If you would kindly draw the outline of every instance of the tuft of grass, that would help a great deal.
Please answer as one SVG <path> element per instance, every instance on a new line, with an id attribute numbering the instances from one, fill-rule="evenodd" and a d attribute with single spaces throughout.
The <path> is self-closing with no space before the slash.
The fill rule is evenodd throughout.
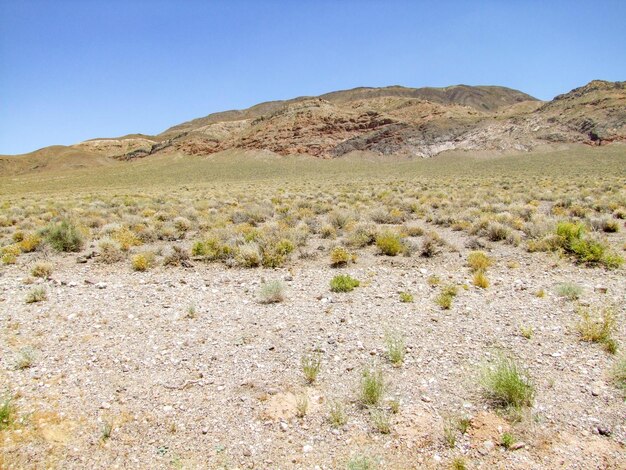
<path id="1" fill-rule="evenodd" d="M 452 461 L 450 465 L 450 469 L 453 470 L 465 470 L 467 469 L 467 465 L 464 458 L 462 457 L 457 457 L 452 460 Z"/>
<path id="2" fill-rule="evenodd" d="M 613 337 L 616 327 L 616 315 L 613 307 L 606 307 L 598 314 L 593 317 L 589 309 L 582 307 L 578 307 L 578 312 L 581 317 L 577 325 L 577 329 L 583 341 L 593 342 L 601 344 L 609 353 L 614 354 L 617 350 L 617 343 Z"/>
<path id="3" fill-rule="evenodd" d="M 384 380 L 382 370 L 378 368 L 369 368 L 363 371 L 360 386 L 360 397 L 361 403 L 365 406 L 376 406 L 383 397 L 385 388 Z"/>
<path id="4" fill-rule="evenodd" d="M 467 263 L 470 268 L 473 272 L 482 271 L 486 271 L 493 264 L 493 260 L 487 255 L 481 251 L 473 251 L 468 254 Z"/>
<path id="5" fill-rule="evenodd" d="M 626 393 L 626 354 L 622 354 L 622 355 L 614 364 L 611 370 L 611 377 L 612 381 L 617 387 L 621 389 Z"/>
<path id="6" fill-rule="evenodd" d="M 347 465 L 347 470 L 376 470 L 377 466 L 376 462 L 370 458 L 366 456 L 356 456 L 351 458 Z"/>
<path id="7" fill-rule="evenodd" d="M 536 297 L 540 298 L 544 298 L 546 294 L 544 289 L 539 289 L 535 294 Z"/>
<path id="8" fill-rule="evenodd" d="M 328 419 L 332 427 L 337 428 L 341 427 L 347 423 L 347 416 L 345 412 L 343 404 L 339 400 L 334 400 L 329 403 L 329 412 Z"/>
<path id="9" fill-rule="evenodd" d="M 520 325 L 520 333 L 522 337 L 529 340 L 531 339 L 534 333 L 534 331 L 532 327 L 527 327 L 522 325 L 521 327 Z"/>
<path id="10" fill-rule="evenodd" d="M 388 402 L 390 410 L 392 414 L 398 414 L 400 409 L 400 401 L 397 399 L 393 399 Z"/>
<path id="11" fill-rule="evenodd" d="M 572 301 L 579 299 L 583 292 L 583 288 L 578 285 L 573 283 L 566 282 L 558 285 L 556 291 L 558 295 Z"/>
<path id="12" fill-rule="evenodd" d="M 193 305 L 189 305 L 187 309 L 185 314 L 185 318 L 192 319 L 196 318 L 197 316 L 197 311 L 195 306 Z"/>
<path id="13" fill-rule="evenodd" d="M 370 415 L 375 428 L 382 434 L 389 434 L 391 431 L 391 424 L 389 415 L 383 410 L 373 409 L 370 411 Z"/>
<path id="14" fill-rule="evenodd" d="M 8 428 L 12 426 L 15 421 L 17 414 L 17 410 L 12 396 L 4 396 L 0 402 L 0 431 Z"/>
<path id="15" fill-rule="evenodd" d="M 33 365 L 35 358 L 35 354 L 31 348 L 22 348 L 17 354 L 14 361 L 14 368 L 17 370 L 21 370 L 29 368 Z"/>
<path id="16" fill-rule="evenodd" d="M 433 274 L 434 275 L 430 275 L 427 279 L 427 282 L 429 286 L 434 287 L 441 284 L 441 280 L 438 276 Z"/>
<path id="17" fill-rule="evenodd" d="M 484 368 L 480 378 L 480 382 L 484 396 L 495 405 L 500 407 L 518 409 L 525 406 L 531 406 L 535 395 L 535 388 L 529 374 L 525 370 L 520 367 L 514 359 L 504 356 L 499 356 L 493 364 Z"/>
<path id="18" fill-rule="evenodd" d="M 300 418 L 304 418 L 308 412 L 309 406 L 309 398 L 306 392 L 304 392 L 296 396 L 296 416 Z"/>
<path id="19" fill-rule="evenodd" d="M 105 421 L 102 426 L 101 429 L 101 434 L 100 439 L 102 442 L 106 442 L 111 436 L 113 429 L 113 424 L 108 421 Z"/>
<path id="20" fill-rule="evenodd" d="M 51 276 L 53 269 L 52 265 L 50 263 L 42 262 L 38 262 L 31 268 L 31 275 L 35 277 L 44 278 L 48 278 Z"/>
<path id="21" fill-rule="evenodd" d="M 349 275 L 336 275 L 330 282 L 330 288 L 332 292 L 343 293 L 350 292 L 360 285 L 360 282 Z"/>
<path id="22" fill-rule="evenodd" d="M 311 384 L 315 382 L 319 373 L 321 369 L 322 358 L 320 353 L 315 352 L 303 355 L 301 359 L 301 365 L 304 376 L 307 383 Z"/>
<path id="23" fill-rule="evenodd" d="M 56 250 L 62 252 L 76 252 L 80 251 L 84 243 L 83 236 L 78 227 L 68 220 L 63 220 L 60 223 L 48 226 L 46 233 L 46 241 Z"/>
<path id="24" fill-rule="evenodd" d="M 472 282 L 475 286 L 480 288 L 485 289 L 490 286 L 489 285 L 489 281 L 484 271 L 480 270 L 475 272 L 473 277 Z"/>
<path id="25" fill-rule="evenodd" d="M 34 303 L 43 301 L 47 299 L 47 295 L 46 291 L 44 287 L 40 286 L 41 287 L 36 287 L 29 291 L 24 302 L 29 303 Z"/>
<path id="26" fill-rule="evenodd" d="M 35 251 L 41 244 L 42 240 L 38 235 L 34 234 L 26 234 L 23 238 L 19 243 L 20 250 L 26 253 Z"/>
<path id="27" fill-rule="evenodd" d="M 387 351 L 387 356 L 390 362 L 396 367 L 400 367 L 404 361 L 405 354 L 406 348 L 404 336 L 400 333 L 395 331 L 388 331 L 385 335 L 385 343 Z"/>
<path id="28" fill-rule="evenodd" d="M 507 432 L 506 432 L 502 434 L 500 443 L 504 449 L 508 450 L 515 444 L 516 440 L 513 435 Z"/>
<path id="29" fill-rule="evenodd" d="M 402 303 L 412 303 L 414 300 L 414 296 L 411 294 L 407 292 L 400 292 L 399 296 Z"/>
<path id="30" fill-rule="evenodd" d="M 452 450 L 456 445 L 457 434 L 458 428 L 457 424 L 452 420 L 446 419 L 444 423 L 443 435 L 445 444 Z"/>
<path id="31" fill-rule="evenodd" d="M 458 290 L 455 285 L 449 285 L 444 287 L 443 287 L 439 295 L 436 297 L 435 302 L 443 309 L 450 309 L 454 298 L 457 294 Z"/>
<path id="32" fill-rule="evenodd" d="M 282 282 L 277 280 L 273 280 L 265 283 L 261 285 L 258 291 L 258 301 L 263 304 L 280 303 L 285 299 L 284 286 Z"/>

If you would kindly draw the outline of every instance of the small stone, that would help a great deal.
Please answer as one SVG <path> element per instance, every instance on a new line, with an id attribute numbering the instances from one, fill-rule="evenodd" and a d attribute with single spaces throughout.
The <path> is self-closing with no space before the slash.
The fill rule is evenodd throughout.
<path id="1" fill-rule="evenodd" d="M 313 449 L 313 447 L 312 446 L 307 444 L 303 446 L 303 451 L 304 453 L 308 453 L 312 451 Z"/>
<path id="2" fill-rule="evenodd" d="M 595 285 L 594 291 L 598 293 L 605 294 L 607 293 L 608 289 L 606 286 L 598 285 L 596 287 Z"/>
<path id="3" fill-rule="evenodd" d="M 99 282 L 95 284 L 95 287 L 99 289 L 105 289 L 107 287 L 106 283 L 103 282 Z"/>
<path id="4" fill-rule="evenodd" d="M 515 443 L 510 446 L 510 450 L 515 451 L 523 448 L 526 447 L 526 443 L 520 441 Z"/>
<path id="5" fill-rule="evenodd" d="M 204 427 L 206 428 L 202 428 L 201 433 L 202 431 L 202 434 L 206 435 L 208 432 L 209 431 L 208 428 Z"/>
<path id="6" fill-rule="evenodd" d="M 245 449 L 243 452 L 243 456 L 248 457 L 250 457 L 252 454 L 250 450 L 251 449 Z"/>
<path id="7" fill-rule="evenodd" d="M 282 432 L 286 432 L 289 428 L 289 425 L 288 427 L 287 423 L 281 421 L 279 425 L 280 428 Z"/>
<path id="8" fill-rule="evenodd" d="M 609 427 L 603 426 L 597 426 L 597 430 L 600 435 L 609 437 L 612 433 L 612 432 Z"/>
<path id="9" fill-rule="evenodd" d="M 288 282 L 293 281 L 293 276 L 289 275 L 286 275 L 284 278 L 284 280 Z"/>
<path id="10" fill-rule="evenodd" d="M 481 455 L 486 455 L 490 453 L 495 448 L 495 444 L 490 440 L 486 440 L 483 444 L 479 449 L 479 453 L 483 454 Z"/>
<path id="11" fill-rule="evenodd" d="M 102 402 L 100 406 L 101 409 L 110 409 L 111 407 L 111 405 L 110 404 L 106 402 Z"/>
<path id="12" fill-rule="evenodd" d="M 431 398 L 425 395 L 422 395 L 421 398 L 421 400 L 427 403 L 429 403 L 433 400 Z"/>

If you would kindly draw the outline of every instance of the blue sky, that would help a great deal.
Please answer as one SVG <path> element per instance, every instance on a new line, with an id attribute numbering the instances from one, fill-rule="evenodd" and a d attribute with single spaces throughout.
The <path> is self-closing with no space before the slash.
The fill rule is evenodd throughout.
<path id="1" fill-rule="evenodd" d="M 0 154 L 22 153 L 53 144 L 72 144 L 89 138 L 137 133 L 156 134 L 175 124 L 221 110 L 247 107 L 262 101 L 316 94 L 359 86 L 383 86 L 395 84 L 414 87 L 460 84 L 510 86 L 546 100 L 596 78 L 626 81 L 626 1 L 406 1 L 380 0 L 206 1 L 58 0 L 54 1 L 0 0 Z"/>

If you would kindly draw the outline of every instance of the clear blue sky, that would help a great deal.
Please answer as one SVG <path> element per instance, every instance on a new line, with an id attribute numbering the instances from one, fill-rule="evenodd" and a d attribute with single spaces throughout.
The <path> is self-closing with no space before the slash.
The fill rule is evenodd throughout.
<path id="1" fill-rule="evenodd" d="M 24 153 L 51 144 L 72 144 L 89 138 L 137 133 L 155 134 L 174 124 L 217 111 L 246 107 L 262 101 L 316 94 L 359 86 L 382 86 L 396 84 L 414 87 L 429 86 L 496 84 L 519 89 L 545 100 L 595 79 L 626 80 L 626 1 L 527 1 L 517 0 L 467 1 L 375 1 L 371 0 L 197 1 L 0 0 L 0 154 Z"/>

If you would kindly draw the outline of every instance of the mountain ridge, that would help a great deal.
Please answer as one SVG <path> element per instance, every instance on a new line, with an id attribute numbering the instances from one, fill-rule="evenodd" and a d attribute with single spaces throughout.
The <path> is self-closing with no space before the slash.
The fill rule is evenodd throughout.
<path id="1" fill-rule="evenodd" d="M 384 87 L 361 87 L 330 92 L 317 96 L 302 96 L 286 100 L 262 102 L 245 109 L 218 112 L 177 124 L 156 135 L 130 134 L 115 138 L 96 138 L 68 146 L 52 146 L 19 156 L 0 156 L 0 172 L 36 171 L 55 165 L 55 159 L 65 165 L 104 164 L 105 159 L 132 160 L 158 154 L 209 155 L 227 150 L 256 150 L 268 151 L 284 156 L 301 154 L 321 158 L 337 158 L 355 151 L 386 155 L 395 154 L 410 157 L 431 157 L 448 150 L 468 150 L 527 151 L 544 144 L 577 143 L 597 145 L 626 140 L 626 83 L 595 80 L 547 101 L 541 101 L 523 92 L 504 87 L 457 85 L 438 88 L 432 87 L 412 88 L 395 85 Z M 16 159 L 26 160 L 24 165 L 16 165 Z"/>

